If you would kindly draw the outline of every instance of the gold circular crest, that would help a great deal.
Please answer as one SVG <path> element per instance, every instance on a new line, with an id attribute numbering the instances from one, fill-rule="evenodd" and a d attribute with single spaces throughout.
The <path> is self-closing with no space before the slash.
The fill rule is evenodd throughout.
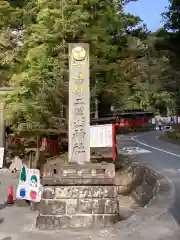
<path id="1" fill-rule="evenodd" d="M 86 57 L 86 52 L 84 48 L 82 47 L 75 47 L 72 51 L 72 55 L 74 59 L 74 60 L 79 61 L 83 61 Z"/>

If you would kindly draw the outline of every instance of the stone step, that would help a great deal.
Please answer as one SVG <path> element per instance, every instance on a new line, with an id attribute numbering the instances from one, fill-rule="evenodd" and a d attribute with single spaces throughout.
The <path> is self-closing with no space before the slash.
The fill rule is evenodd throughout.
<path id="1" fill-rule="evenodd" d="M 117 194 L 117 187 L 115 186 L 45 186 L 43 190 L 42 198 L 47 199 L 64 199 L 91 198 L 116 198 Z"/>
<path id="2" fill-rule="evenodd" d="M 90 199 L 84 198 L 86 199 L 51 199 L 41 200 L 39 208 L 39 211 L 40 215 L 62 215 L 66 214 L 68 215 L 79 214 L 83 215 L 84 214 L 118 214 L 119 212 L 118 207 L 118 203 L 117 199 Z"/>
<path id="3" fill-rule="evenodd" d="M 121 220 L 119 216 L 120 215 L 110 214 L 93 214 L 95 215 L 89 214 L 84 215 L 78 214 L 80 215 L 76 214 L 77 215 L 67 216 L 68 215 L 54 216 L 53 215 L 45 216 L 41 215 L 37 217 L 36 225 L 39 229 L 44 230 L 57 230 L 69 228 L 96 228 L 109 227 Z"/>

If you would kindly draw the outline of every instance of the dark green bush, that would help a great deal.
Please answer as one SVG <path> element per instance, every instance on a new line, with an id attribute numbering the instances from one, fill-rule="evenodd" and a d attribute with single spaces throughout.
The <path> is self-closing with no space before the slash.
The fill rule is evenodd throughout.
<path id="1" fill-rule="evenodd" d="M 176 131 L 171 131 L 173 132 L 168 132 L 166 133 L 167 137 L 168 137 L 175 140 L 180 140 L 180 132 Z"/>

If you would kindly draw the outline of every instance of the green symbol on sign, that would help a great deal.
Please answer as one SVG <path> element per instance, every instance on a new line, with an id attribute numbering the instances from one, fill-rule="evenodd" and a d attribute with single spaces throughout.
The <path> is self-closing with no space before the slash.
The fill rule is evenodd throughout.
<path id="1" fill-rule="evenodd" d="M 26 180 L 26 170 L 24 166 L 21 170 L 20 180 L 25 182 Z"/>
<path id="2" fill-rule="evenodd" d="M 31 186 L 33 187 L 37 187 L 37 183 L 38 181 L 36 176 L 34 175 L 32 175 L 30 180 L 31 182 Z"/>

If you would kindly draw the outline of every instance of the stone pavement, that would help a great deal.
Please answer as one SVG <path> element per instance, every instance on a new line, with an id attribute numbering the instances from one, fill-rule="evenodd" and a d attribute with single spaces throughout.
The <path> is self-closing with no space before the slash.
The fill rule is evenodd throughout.
<path id="1" fill-rule="evenodd" d="M 145 240 L 143 239 L 152 240 L 180 240 L 180 234 L 179 227 L 174 220 L 174 218 L 170 215 L 168 211 L 158 216 L 158 212 L 161 212 L 161 205 L 153 206 L 149 208 L 143 210 L 141 213 L 133 215 L 131 218 L 123 222 L 118 223 L 115 227 L 104 229 L 94 229 L 82 230 L 78 229 L 55 231 L 39 231 L 35 226 L 35 221 L 37 213 L 29 210 L 29 207 L 19 207 L 15 205 L 9 207 L 4 205 L 4 201 L 7 197 L 8 187 L 11 182 L 15 188 L 17 184 L 17 176 L 7 173 L 0 172 L 0 220 L 0 240 L 50 240 L 48 239 L 57 240 L 61 239 L 68 240 L 138 240 Z M 160 199 L 160 203 L 162 202 Z"/>
<path id="2" fill-rule="evenodd" d="M 12 183 L 14 188 L 14 196 L 18 180 L 17 176 L 12 174 L 8 172 L 2 172 L 0 169 L 0 183 L 1 181 L 0 190 L 0 240 L 30 240 L 28 239 L 37 240 L 46 240 L 53 239 L 51 240 L 62 239 L 67 239 L 72 240 L 70 239 L 85 240 L 96 239 L 100 240 L 102 239 L 106 240 L 113 239 L 114 233 L 113 235 L 112 229 L 107 230 L 107 229 L 98 230 L 93 231 L 89 230 L 75 230 L 69 231 L 71 230 L 54 231 L 52 235 L 52 231 L 39 231 L 35 226 L 35 222 L 37 213 L 30 210 L 27 206 L 23 206 L 19 207 L 15 205 L 11 206 L 5 205 L 4 202 L 6 200 L 8 191 L 9 184 Z"/>

